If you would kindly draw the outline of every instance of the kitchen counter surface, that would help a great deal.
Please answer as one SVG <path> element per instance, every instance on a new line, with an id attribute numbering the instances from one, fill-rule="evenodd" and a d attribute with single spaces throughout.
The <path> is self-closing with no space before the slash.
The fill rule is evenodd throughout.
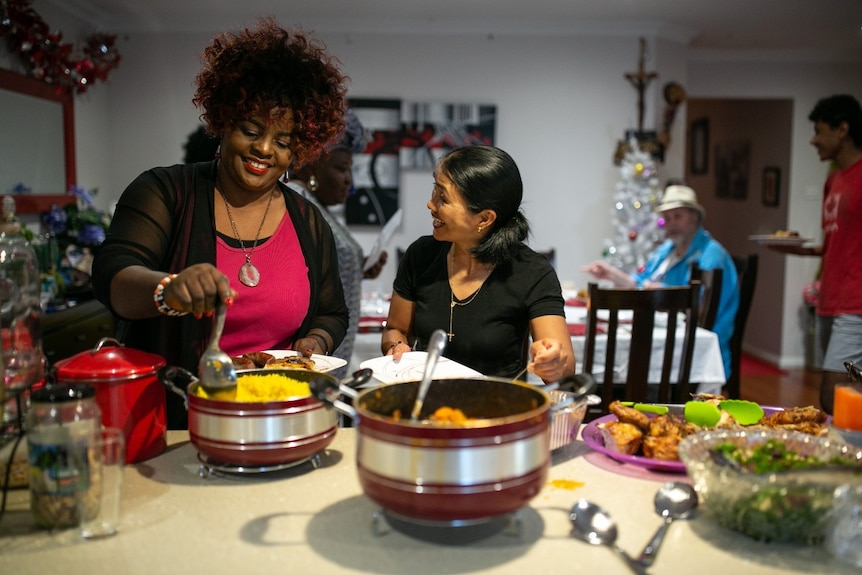
<path id="1" fill-rule="evenodd" d="M 547 483 L 539 495 L 513 517 L 468 527 L 434 527 L 402 524 L 391 518 L 373 518 L 380 508 L 363 494 L 355 470 L 356 429 L 343 428 L 315 468 L 308 462 L 290 469 L 263 474 L 241 475 L 215 472 L 205 476 L 186 432 L 169 432 L 169 449 L 157 458 L 126 467 L 121 533 L 103 540 L 81 541 L 72 529 L 53 533 L 35 530 L 29 510 L 27 489 L 9 491 L 6 513 L 0 521 L 0 573 L 17 574 L 76 573 L 123 575 L 181 573 L 227 574 L 272 572 L 329 574 L 356 573 L 440 575 L 463 573 L 504 574 L 629 573 L 623 562 L 609 548 L 592 546 L 571 537 L 567 511 L 581 497 L 604 506 L 618 522 L 620 546 L 636 557 L 661 522 L 653 509 L 653 495 L 662 482 L 686 476 L 658 474 L 616 463 L 591 450 L 579 440 L 554 452 Z M 679 573 L 718 574 L 857 573 L 853 569 L 832 559 L 824 549 L 759 543 L 719 526 L 701 513 L 693 519 L 673 522 L 650 573 Z"/>

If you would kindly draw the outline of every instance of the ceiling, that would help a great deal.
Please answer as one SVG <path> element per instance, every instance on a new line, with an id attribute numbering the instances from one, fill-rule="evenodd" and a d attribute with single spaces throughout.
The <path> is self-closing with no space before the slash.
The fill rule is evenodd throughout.
<path id="1" fill-rule="evenodd" d="M 78 16 L 108 33 L 161 32 L 214 32 L 253 23 L 259 17 L 274 15 L 283 26 L 296 25 L 321 32 L 364 33 L 403 33 L 597 35 L 615 35 L 661 37 L 683 42 L 696 51 L 778 52 L 795 56 L 807 55 L 856 60 L 862 59 L 862 0 L 421 0 L 41 0 Z"/>

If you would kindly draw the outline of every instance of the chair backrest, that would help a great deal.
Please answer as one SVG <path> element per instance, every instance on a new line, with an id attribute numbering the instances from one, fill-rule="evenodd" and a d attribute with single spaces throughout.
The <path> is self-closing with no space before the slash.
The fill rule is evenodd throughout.
<path id="1" fill-rule="evenodd" d="M 605 350 L 604 374 L 596 379 L 601 382 L 602 407 L 605 412 L 612 400 L 620 396 L 627 401 L 648 401 L 648 384 L 658 384 L 657 401 L 665 403 L 688 400 L 690 378 L 697 323 L 700 289 L 700 282 L 692 281 L 689 286 L 642 289 L 605 289 L 592 282 L 588 287 L 588 307 L 583 369 L 587 373 L 593 373 L 599 322 L 598 310 L 607 310 L 607 344 Z M 622 393 L 615 396 L 614 367 L 617 353 L 618 331 L 620 327 L 631 330 L 631 344 Z M 658 311 L 667 312 L 666 337 L 658 344 L 663 345 L 661 355 L 661 375 L 659 381 L 649 381 L 650 362 L 652 354 L 656 315 Z M 673 391 L 671 385 L 671 374 L 678 330 L 683 332 L 679 369 Z M 624 326 L 619 314 L 621 310 L 632 310 L 631 326 Z M 680 326 L 677 318 L 680 312 L 685 314 L 685 326 Z"/>
<path id="2" fill-rule="evenodd" d="M 734 331 L 730 341 L 731 359 L 731 372 L 728 377 L 724 393 L 729 398 L 740 398 L 740 366 L 744 333 L 756 285 L 758 266 L 758 254 L 751 254 L 747 256 L 733 256 L 734 263 L 738 274 L 739 304 L 734 323 Z"/>
<path id="3" fill-rule="evenodd" d="M 552 267 L 556 268 L 556 255 L 555 248 L 551 248 L 544 251 L 538 251 L 539 254 L 544 255 L 551 265 Z"/>
<path id="4" fill-rule="evenodd" d="M 690 279 L 701 282 L 701 295 L 700 299 L 698 325 L 706 329 L 711 330 L 714 325 L 721 297 L 721 293 L 723 270 L 719 268 L 704 270 L 695 261 L 691 266 Z"/>

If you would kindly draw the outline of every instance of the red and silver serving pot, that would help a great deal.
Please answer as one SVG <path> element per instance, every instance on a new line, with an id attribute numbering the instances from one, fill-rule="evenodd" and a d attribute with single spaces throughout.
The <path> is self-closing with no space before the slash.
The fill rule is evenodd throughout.
<path id="1" fill-rule="evenodd" d="M 338 412 L 312 395 L 297 396 L 275 401 L 249 402 L 228 401 L 202 397 L 197 394 L 198 381 L 194 380 L 184 393 L 176 387 L 171 390 L 187 397 L 189 439 L 199 453 L 210 462 L 240 467 L 259 468 L 275 467 L 303 461 L 324 450 L 334 439 L 338 426 Z M 318 378 L 333 386 L 339 386 L 338 380 L 330 374 L 301 369 L 238 370 L 238 377 L 250 373 L 261 373 L 286 377 L 305 382 Z M 360 370 L 341 383 L 341 387 L 349 389 L 368 381 L 372 374 L 371 370 Z"/>
<path id="2" fill-rule="evenodd" d="M 312 393 L 354 419 L 358 434 L 356 462 L 360 484 L 365 494 L 395 516 L 417 522 L 452 524 L 482 521 L 512 512 L 522 507 L 542 490 L 550 464 L 550 441 L 549 428 L 553 401 L 544 389 L 521 382 L 491 377 L 432 380 L 418 420 L 412 421 L 410 417 L 420 382 L 396 383 L 363 390 L 355 395 L 352 407 L 336 398 L 340 392 L 350 396 L 352 390 L 338 389 L 322 377 L 311 382 Z M 460 409 L 471 420 L 463 425 L 440 425 L 429 422 L 428 416 L 443 406 Z"/>

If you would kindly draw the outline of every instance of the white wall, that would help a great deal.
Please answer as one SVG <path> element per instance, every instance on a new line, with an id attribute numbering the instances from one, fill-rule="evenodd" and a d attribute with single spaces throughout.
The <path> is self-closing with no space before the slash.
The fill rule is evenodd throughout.
<path id="1" fill-rule="evenodd" d="M 638 37 L 355 35 L 320 34 L 352 80 L 349 96 L 396 98 L 413 100 L 492 103 L 497 105 L 497 145 L 509 151 L 519 164 L 526 187 L 524 209 L 534 228 L 531 243 L 536 249 L 556 248 L 558 275 L 582 288 L 588 280 L 578 267 L 600 256 L 603 240 L 611 235 L 613 189 L 620 176 L 611 160 L 618 140 L 637 123 L 636 93 L 623 74 L 637 70 Z M 198 55 L 209 41 L 210 34 L 133 34 L 117 39 L 122 62 L 109 79 L 76 98 L 78 183 L 100 189 L 98 201 L 108 207 L 139 172 L 153 166 L 179 162 L 186 136 L 196 127 L 198 114 L 191 103 L 194 77 L 199 67 Z M 663 107 L 661 89 L 668 80 L 681 83 L 692 97 L 778 97 L 795 99 L 789 224 L 807 235 L 817 233 L 819 208 L 817 200 L 825 171 L 806 142 L 810 129 L 805 116 L 818 97 L 841 90 L 862 95 L 861 65 L 732 61 L 693 58 L 680 43 L 647 37 L 651 55 L 645 67 L 660 74 L 647 91 L 645 129 L 654 129 Z M 400 198 L 406 217 L 390 248 L 405 247 L 414 238 L 431 230 L 426 204 L 431 188 L 431 173 L 409 172 L 402 174 Z M 683 176 L 685 109 L 682 105 L 674 127 L 672 144 L 660 178 Z M 789 263 L 785 287 L 785 315 L 796 314 L 793 303 L 817 264 Z M 787 341 L 799 341 L 798 325 L 785 320 L 781 337 Z M 379 282 L 390 288 L 396 266 L 388 264 Z M 368 247 L 375 237 L 373 232 L 356 230 L 359 241 Z M 786 342 L 782 352 L 790 357 L 801 357 L 801 350 Z"/>

